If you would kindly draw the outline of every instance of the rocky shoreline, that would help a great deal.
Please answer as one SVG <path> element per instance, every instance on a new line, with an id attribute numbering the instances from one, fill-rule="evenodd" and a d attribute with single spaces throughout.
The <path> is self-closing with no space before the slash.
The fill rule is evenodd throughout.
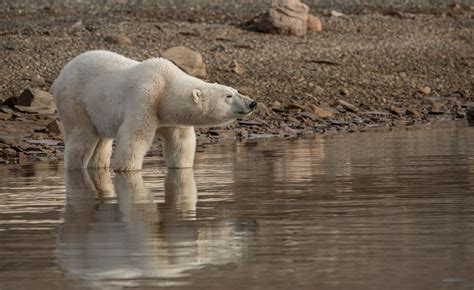
<path id="1" fill-rule="evenodd" d="M 257 138 L 276 137 L 280 138 L 339 132 L 356 132 L 379 128 L 401 127 L 457 119 L 471 118 L 474 107 L 474 58 L 472 54 L 474 21 L 474 13 L 469 7 L 445 8 L 425 13 L 370 11 L 365 13 L 334 15 L 314 12 L 321 18 L 323 30 L 300 37 L 260 33 L 252 30 L 250 16 L 235 19 L 207 13 L 198 19 L 181 15 L 179 19 L 143 11 L 117 11 L 113 13 L 87 13 L 49 7 L 33 11 L 13 10 L 2 13 L 5 17 L 0 22 L 0 57 L 2 61 L 0 87 L 0 163 L 27 163 L 34 160 L 52 160 L 61 158 L 64 145 L 61 135 L 60 126 L 47 92 L 62 66 L 75 55 L 90 49 L 108 49 L 136 59 L 144 59 L 164 55 L 170 47 L 185 46 L 201 54 L 207 70 L 207 80 L 233 86 L 260 102 L 256 113 L 250 117 L 235 122 L 224 128 L 197 128 L 199 144 L 213 143 L 223 139 L 243 140 Z"/>

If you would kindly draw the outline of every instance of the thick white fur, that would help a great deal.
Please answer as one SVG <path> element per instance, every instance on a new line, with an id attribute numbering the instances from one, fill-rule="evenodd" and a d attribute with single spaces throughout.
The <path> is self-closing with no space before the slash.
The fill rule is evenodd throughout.
<path id="1" fill-rule="evenodd" d="M 196 140 L 193 126 L 215 126 L 224 124 L 251 112 L 249 105 L 253 100 L 238 93 L 235 89 L 222 85 L 208 83 L 186 74 L 170 61 L 160 58 L 139 62 L 108 51 L 90 51 L 77 56 L 66 65 L 52 86 L 52 90 L 65 134 L 65 165 L 67 169 L 84 168 L 109 168 L 112 151 L 112 141 L 117 140 L 112 164 L 116 171 L 141 170 L 143 159 L 157 132 L 164 141 L 165 157 L 168 167 L 175 168 L 193 167 Z"/>

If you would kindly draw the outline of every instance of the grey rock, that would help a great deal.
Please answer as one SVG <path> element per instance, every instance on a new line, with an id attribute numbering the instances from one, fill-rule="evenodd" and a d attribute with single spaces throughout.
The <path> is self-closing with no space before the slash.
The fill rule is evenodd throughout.
<path id="1" fill-rule="evenodd" d="M 257 24 L 257 31 L 282 34 L 289 34 L 297 36 L 302 36 L 306 34 L 307 28 L 308 15 L 309 7 L 298 0 L 272 0 L 269 12 L 262 15 Z"/>

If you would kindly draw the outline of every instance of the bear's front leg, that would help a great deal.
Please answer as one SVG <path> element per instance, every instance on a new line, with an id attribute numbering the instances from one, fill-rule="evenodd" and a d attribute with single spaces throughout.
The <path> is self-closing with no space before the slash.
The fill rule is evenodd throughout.
<path id="1" fill-rule="evenodd" d="M 113 157 L 112 166 L 115 171 L 133 171 L 142 169 L 143 160 L 152 142 L 155 135 L 157 126 L 153 123 L 149 122 L 144 122 L 146 123 L 132 124 L 124 123 L 120 128 L 116 139 L 117 145 Z"/>
<path id="2" fill-rule="evenodd" d="M 196 137 L 194 127 L 164 127 L 157 130 L 159 136 L 164 140 L 164 157 L 169 168 L 192 168 L 194 163 L 194 158 L 196 147 Z"/>

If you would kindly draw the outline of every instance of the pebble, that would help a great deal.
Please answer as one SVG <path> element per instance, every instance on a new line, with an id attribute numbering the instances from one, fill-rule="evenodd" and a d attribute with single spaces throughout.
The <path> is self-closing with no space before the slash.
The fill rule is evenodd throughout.
<path id="1" fill-rule="evenodd" d="M 241 66 L 237 61 L 234 60 L 232 61 L 230 66 L 233 72 L 239 75 L 243 75 L 245 71 L 244 70 Z"/>
<path id="2" fill-rule="evenodd" d="M 333 117 L 334 113 L 322 108 L 312 104 L 310 105 L 309 105 L 315 115 L 320 118 L 329 118 Z"/>
<path id="3" fill-rule="evenodd" d="M 442 110 L 443 104 L 439 102 L 438 102 L 433 102 L 431 105 L 430 114 L 442 114 L 445 112 Z"/>
<path id="4" fill-rule="evenodd" d="M 394 107 L 393 105 L 389 107 L 389 111 L 394 114 L 401 116 L 403 113 L 403 112 L 402 108 L 395 106 Z"/>
<path id="5" fill-rule="evenodd" d="M 431 88 L 427 86 L 424 86 L 419 88 L 419 92 L 425 95 L 429 95 L 431 91 Z"/>
<path id="6" fill-rule="evenodd" d="M 323 30 L 322 24 L 321 21 L 318 17 L 311 14 L 308 14 L 307 23 L 307 30 L 310 32 L 319 32 Z"/>
<path id="7" fill-rule="evenodd" d="M 342 88 L 341 90 L 341 94 L 345 96 L 349 96 L 350 94 L 350 90 L 347 88 Z"/>
<path id="8" fill-rule="evenodd" d="M 406 115 L 409 116 L 418 117 L 416 118 L 421 117 L 421 113 L 416 110 L 412 108 L 407 108 L 406 111 Z"/>
<path id="9" fill-rule="evenodd" d="M 338 99 L 336 103 L 336 104 L 340 105 L 346 109 L 350 111 L 355 113 L 358 112 L 358 108 L 354 105 L 346 101 L 339 99 Z"/>
<path id="10" fill-rule="evenodd" d="M 104 37 L 104 41 L 111 44 L 122 45 L 127 45 L 132 44 L 132 43 L 131 39 L 127 36 L 122 34 L 109 34 L 111 35 L 107 35 Z"/>

